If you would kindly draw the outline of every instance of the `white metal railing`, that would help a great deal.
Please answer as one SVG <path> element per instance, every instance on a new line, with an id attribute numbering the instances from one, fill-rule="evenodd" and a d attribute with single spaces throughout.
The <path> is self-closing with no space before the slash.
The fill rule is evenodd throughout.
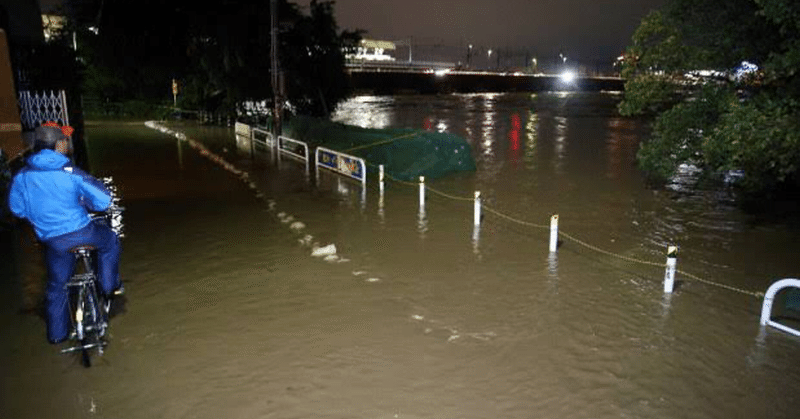
<path id="1" fill-rule="evenodd" d="M 364 159 L 342 153 L 322 147 L 317 147 L 315 154 L 315 167 L 318 174 L 320 167 L 339 173 L 343 175 L 360 181 L 366 185 L 366 165 Z"/>
<path id="2" fill-rule="evenodd" d="M 273 134 L 263 129 L 257 128 L 251 128 L 252 137 L 251 137 L 254 144 L 258 144 L 270 149 L 274 148 L 275 143 Z"/>
<path id="3" fill-rule="evenodd" d="M 304 162 L 306 167 L 307 172 L 309 169 L 309 148 L 307 143 L 283 136 L 278 136 L 278 147 L 281 154 L 285 154 Z"/>
<path id="4" fill-rule="evenodd" d="M 774 298 L 778 292 L 785 288 L 791 287 L 800 288 L 800 279 L 787 278 L 785 279 L 781 279 L 770 286 L 764 296 L 761 315 L 760 324 L 764 326 L 768 325 L 790 334 L 797 336 L 800 336 L 800 331 L 795 329 L 771 320 L 771 315 Z"/>
<path id="5" fill-rule="evenodd" d="M 69 125 L 69 121 L 66 94 L 64 90 L 58 91 L 45 91 L 41 92 L 25 91 L 19 91 L 20 118 L 23 128 L 27 130 L 32 130 L 43 123 L 49 121 L 57 122 L 62 125 Z"/>

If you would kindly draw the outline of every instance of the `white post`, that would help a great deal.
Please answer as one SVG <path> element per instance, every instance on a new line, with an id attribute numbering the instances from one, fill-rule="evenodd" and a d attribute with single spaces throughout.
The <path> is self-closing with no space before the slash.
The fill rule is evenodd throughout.
<path id="1" fill-rule="evenodd" d="M 474 226 L 479 226 L 481 221 L 481 207 L 480 192 L 475 190 L 474 195 Z"/>
<path id="2" fill-rule="evenodd" d="M 557 251 L 558 233 L 558 219 L 559 217 L 557 213 L 551 217 L 550 230 L 550 235 L 549 250 L 551 253 Z"/>
<path id="3" fill-rule="evenodd" d="M 419 179 L 419 197 L 420 209 L 424 208 L 425 202 L 425 180 L 424 176 L 420 176 Z"/>
<path id="4" fill-rule="evenodd" d="M 674 282 L 676 269 L 677 257 L 677 246 L 668 246 L 666 268 L 664 280 L 664 293 L 672 293 L 674 289 Z"/>
<path id="5" fill-rule="evenodd" d="M 382 196 L 384 192 L 384 180 L 385 174 L 384 169 L 384 165 L 379 165 L 379 189 Z"/>

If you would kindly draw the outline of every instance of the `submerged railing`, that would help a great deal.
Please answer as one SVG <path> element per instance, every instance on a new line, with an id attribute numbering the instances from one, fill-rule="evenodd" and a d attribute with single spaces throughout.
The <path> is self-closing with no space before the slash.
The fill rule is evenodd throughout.
<path id="1" fill-rule="evenodd" d="M 760 322 L 761 326 L 770 326 L 785 332 L 796 336 L 800 336 L 800 331 L 775 321 L 771 318 L 774 299 L 778 292 L 786 288 L 794 287 L 800 289 L 800 279 L 787 278 L 785 279 L 781 279 L 770 286 L 764 296 Z"/>

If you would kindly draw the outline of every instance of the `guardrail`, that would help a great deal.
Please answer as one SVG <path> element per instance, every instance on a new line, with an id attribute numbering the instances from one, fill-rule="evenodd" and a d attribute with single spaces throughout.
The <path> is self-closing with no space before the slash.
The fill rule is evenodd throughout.
<path id="1" fill-rule="evenodd" d="M 283 136 L 278 136 L 278 148 L 280 152 L 279 155 L 284 154 L 301 161 L 305 163 L 306 173 L 308 175 L 310 162 L 309 149 L 307 143 Z"/>
<path id="2" fill-rule="evenodd" d="M 263 129 L 257 128 L 251 128 L 253 145 L 258 144 L 263 146 L 268 149 L 272 149 L 275 145 L 274 137 L 273 134 Z"/>
<path id="3" fill-rule="evenodd" d="M 761 326 L 771 326 L 782 331 L 796 336 L 800 336 L 800 331 L 777 322 L 771 319 L 772 308 L 774 299 L 777 293 L 783 289 L 791 287 L 800 288 L 800 279 L 787 278 L 778 281 L 770 286 L 764 296 L 760 321 Z"/>

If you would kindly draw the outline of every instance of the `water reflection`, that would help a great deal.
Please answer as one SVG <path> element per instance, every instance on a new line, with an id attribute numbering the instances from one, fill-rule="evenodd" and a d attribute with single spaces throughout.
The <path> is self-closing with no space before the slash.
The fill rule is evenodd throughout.
<path id="1" fill-rule="evenodd" d="M 551 280 L 558 280 L 558 252 L 549 252 L 547 260 L 548 264 L 548 275 Z"/>
<path id="2" fill-rule="evenodd" d="M 473 254 L 477 256 L 479 261 L 481 259 L 480 244 L 480 223 L 473 226 L 472 241 Z"/>
<path id="3" fill-rule="evenodd" d="M 661 320 L 660 326 L 663 329 L 665 323 L 669 316 L 672 305 L 672 300 L 674 293 L 664 293 L 662 297 L 661 304 L 660 306 L 661 310 L 660 316 Z"/>
<path id="4" fill-rule="evenodd" d="M 536 169 L 537 146 L 539 123 L 539 114 L 529 111 L 527 120 L 525 133 L 526 135 L 526 143 L 524 155 L 524 160 L 526 164 L 526 169 L 531 170 Z"/>
<path id="5" fill-rule="evenodd" d="M 382 226 L 385 224 L 385 210 L 384 212 L 385 200 L 384 198 L 385 194 L 385 190 L 384 181 L 380 180 L 379 183 L 379 191 L 378 210 L 378 214 L 380 222 Z"/>
<path id="6" fill-rule="evenodd" d="M 516 112 L 511 115 L 511 127 L 508 134 L 509 142 L 509 158 L 514 168 L 518 167 L 521 150 L 521 134 L 522 126 L 520 116 L 518 112 Z"/>
<path id="7" fill-rule="evenodd" d="M 480 154 L 477 159 L 477 163 L 481 167 L 480 171 L 482 179 L 491 180 L 496 179 L 501 169 L 502 162 L 498 157 L 496 148 L 496 144 L 498 124 L 497 113 L 495 107 L 498 94 L 493 94 L 482 95 L 483 103 L 483 116 L 479 146 Z"/>
<path id="8" fill-rule="evenodd" d="M 554 119 L 556 125 L 555 130 L 554 146 L 555 156 L 553 163 L 555 170 L 559 173 L 563 173 L 564 162 L 566 155 L 566 149 L 567 135 L 568 121 L 566 117 L 560 116 L 556 116 Z"/>
<path id="9" fill-rule="evenodd" d="M 428 221 L 425 208 L 424 202 L 420 204 L 418 215 L 417 224 L 417 228 L 419 235 L 421 239 L 425 239 L 428 228 Z"/>
<path id="10" fill-rule="evenodd" d="M 633 122 L 622 118 L 609 118 L 607 125 L 606 147 L 608 154 L 608 167 L 607 176 L 612 179 L 620 179 L 627 168 L 626 164 L 635 159 L 635 155 L 638 144 Z"/>
<path id="11" fill-rule="evenodd" d="M 336 120 L 349 125 L 353 125 L 365 128 L 375 128 L 380 129 L 392 126 L 393 122 L 392 114 L 390 111 L 396 102 L 394 96 L 380 96 L 363 95 L 356 96 L 347 101 L 340 103 L 332 116 L 332 120 Z"/>
<path id="12" fill-rule="evenodd" d="M 427 116 L 423 118 L 423 123 L 422 128 L 426 131 L 432 131 L 433 124 L 431 116 Z"/>
<path id="13" fill-rule="evenodd" d="M 179 167 L 182 171 L 184 167 L 183 162 L 183 151 L 182 142 L 179 138 L 177 141 L 178 161 Z"/>

